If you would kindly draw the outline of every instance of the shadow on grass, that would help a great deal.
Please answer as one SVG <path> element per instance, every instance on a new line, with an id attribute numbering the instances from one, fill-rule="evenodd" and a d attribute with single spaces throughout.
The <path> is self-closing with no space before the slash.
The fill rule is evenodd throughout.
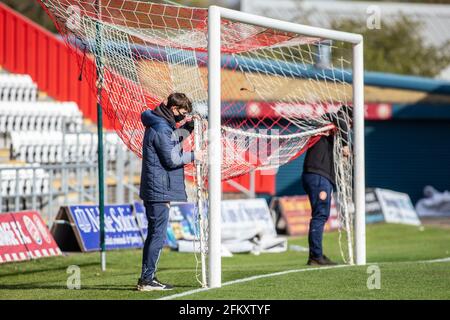
<path id="1" fill-rule="evenodd" d="M 26 284 L 16 284 L 14 285 L 0 285 L 0 290 L 35 290 L 39 289 L 54 290 L 70 290 L 66 286 L 62 285 L 54 285 L 32 284 L 34 285 Z M 126 290 L 129 291 L 135 289 L 135 286 L 123 285 L 99 285 L 85 286 L 81 285 L 81 290 L 104 290 L 108 291 L 112 290 L 114 291 L 118 290 L 122 291 Z"/>
<path id="2" fill-rule="evenodd" d="M 45 268 L 32 270 L 22 271 L 13 272 L 2 274 L 0 274 L 0 278 L 19 275 L 28 275 L 40 273 L 44 272 L 57 271 L 66 270 L 69 265 L 62 265 L 57 267 L 51 268 Z M 86 267 L 98 265 L 100 264 L 97 262 L 90 262 L 88 263 L 84 263 L 76 264 L 77 266 L 82 267 Z"/>
<path id="3" fill-rule="evenodd" d="M 37 283 L 31 284 L 30 283 L 24 284 L 16 284 L 6 285 L 0 284 L 0 290 L 37 290 L 41 289 L 52 290 L 70 290 L 64 285 L 51 285 L 45 284 L 41 283 Z M 136 285 L 131 285 L 128 284 L 124 285 L 81 285 L 81 290 L 91 290 L 114 291 L 136 291 Z M 185 288 L 194 289 L 193 285 L 176 285 L 175 283 L 175 288 Z"/>

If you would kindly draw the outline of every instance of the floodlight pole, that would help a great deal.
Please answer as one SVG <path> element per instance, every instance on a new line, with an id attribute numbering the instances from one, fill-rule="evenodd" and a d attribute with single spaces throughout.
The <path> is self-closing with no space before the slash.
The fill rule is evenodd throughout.
<path id="1" fill-rule="evenodd" d="M 96 55 L 96 68 L 97 80 L 96 84 L 97 88 L 97 121 L 98 143 L 97 141 L 98 149 L 98 172 L 99 194 L 99 217 L 101 264 L 101 270 L 106 272 L 106 256 L 105 233 L 104 204 L 104 176 L 103 141 L 103 130 L 102 107 L 102 97 L 103 75 L 103 56 L 101 38 L 101 26 L 99 22 L 96 22 L 96 35 L 95 39 Z M 96 0 L 96 4 L 99 20 L 101 20 L 101 15 L 100 11 L 99 0 Z"/>

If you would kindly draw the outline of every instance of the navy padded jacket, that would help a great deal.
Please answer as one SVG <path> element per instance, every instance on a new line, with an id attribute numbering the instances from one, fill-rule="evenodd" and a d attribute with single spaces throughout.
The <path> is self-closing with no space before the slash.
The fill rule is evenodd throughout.
<path id="1" fill-rule="evenodd" d="M 143 144 L 142 170 L 141 174 L 140 196 L 143 201 L 162 201 L 166 202 L 173 201 L 187 201 L 184 178 L 184 166 L 194 160 L 194 154 L 190 152 L 183 153 L 180 141 L 180 134 L 178 130 L 164 118 L 156 114 L 150 110 L 146 110 L 141 115 L 141 119 L 145 129 Z"/>

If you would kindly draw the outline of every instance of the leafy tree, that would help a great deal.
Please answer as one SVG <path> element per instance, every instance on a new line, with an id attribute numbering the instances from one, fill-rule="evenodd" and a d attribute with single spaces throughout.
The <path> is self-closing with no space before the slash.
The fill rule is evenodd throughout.
<path id="1" fill-rule="evenodd" d="M 364 57 L 365 69 L 373 71 L 377 71 L 413 75 L 433 77 L 437 75 L 450 64 L 450 41 L 439 47 L 428 44 L 421 36 L 421 24 L 404 16 L 394 21 L 388 22 L 383 21 L 380 29 L 371 29 L 367 28 L 365 20 L 356 20 L 352 19 L 342 20 L 337 20 L 332 23 L 332 27 L 340 30 L 362 34 L 364 38 Z"/>
<path id="2" fill-rule="evenodd" d="M 24 15 L 33 21 L 41 25 L 45 28 L 53 32 L 56 32 L 56 29 L 52 21 L 45 11 L 41 6 L 36 0 L 19 0 L 21 1 L 13 0 L 0 0 L 0 2 L 4 3 L 16 11 Z"/>

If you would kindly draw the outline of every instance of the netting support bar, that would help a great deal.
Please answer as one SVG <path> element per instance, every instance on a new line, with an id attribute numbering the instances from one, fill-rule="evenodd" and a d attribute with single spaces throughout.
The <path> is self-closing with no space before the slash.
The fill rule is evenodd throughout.
<path id="1" fill-rule="evenodd" d="M 355 215 L 355 256 L 357 265 L 362 265 L 366 264 L 366 242 L 365 219 L 365 157 L 364 134 L 364 77 L 363 54 L 363 39 L 353 46 L 353 110 L 354 150 L 354 197 L 356 214 Z"/>

